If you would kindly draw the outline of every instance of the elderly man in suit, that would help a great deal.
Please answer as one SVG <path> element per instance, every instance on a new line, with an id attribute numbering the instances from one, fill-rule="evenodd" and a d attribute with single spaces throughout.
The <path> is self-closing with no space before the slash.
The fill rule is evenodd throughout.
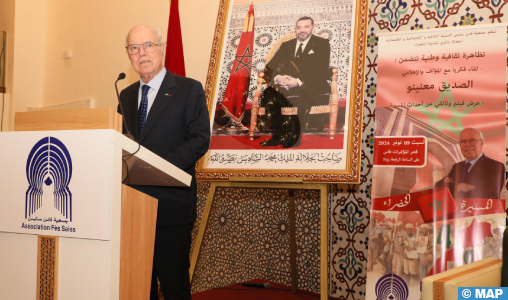
<path id="1" fill-rule="evenodd" d="M 127 54 L 136 73 L 140 76 L 140 80 L 121 91 L 120 100 L 124 109 L 124 117 L 129 130 L 140 144 L 192 176 L 191 186 L 187 188 L 155 186 L 134 186 L 132 187 L 159 200 L 158 205 L 157 224 L 155 242 L 151 292 L 150 299 L 158 299 L 157 278 L 158 279 L 165 299 L 191 299 L 189 273 L 189 255 L 191 243 L 191 232 L 196 215 L 197 192 L 195 174 L 195 164 L 208 149 L 210 138 L 210 128 L 209 115 L 206 105 L 205 95 L 201 84 L 195 80 L 171 74 L 164 66 L 164 46 L 161 40 L 161 34 L 155 29 L 145 26 L 136 26 L 129 31 L 126 43 Z"/>
<path id="2" fill-rule="evenodd" d="M 295 30 L 296 38 L 282 43 L 280 47 L 273 57 L 267 64 L 267 71 L 271 72 L 271 76 L 273 83 L 284 96 L 290 101 L 293 106 L 298 107 L 298 116 L 300 120 L 300 124 L 303 130 L 316 125 L 322 128 L 323 124 L 312 124 L 316 122 L 309 114 L 312 105 L 328 105 L 330 88 L 327 82 L 330 78 L 328 71 L 330 56 L 330 49 L 329 40 L 312 34 L 315 28 L 314 20 L 309 17 L 302 17 L 296 23 Z"/>
<path id="3" fill-rule="evenodd" d="M 448 187 L 454 199 L 461 198 L 482 198 L 499 199 L 501 191 L 505 183 L 505 165 L 486 156 L 483 152 L 483 145 L 485 140 L 482 133 L 478 130 L 474 128 L 465 128 L 460 134 L 460 146 L 461 152 L 465 159 L 464 161 L 454 164 L 449 174 L 434 185 L 437 187 Z"/>

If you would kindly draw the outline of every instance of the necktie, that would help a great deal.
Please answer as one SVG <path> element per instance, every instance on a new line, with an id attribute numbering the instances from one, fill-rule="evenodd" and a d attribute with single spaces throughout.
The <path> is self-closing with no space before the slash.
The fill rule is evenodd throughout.
<path id="1" fill-rule="evenodd" d="M 138 138 L 140 137 L 143 130 L 145 124 L 147 111 L 148 101 L 147 95 L 150 88 L 148 85 L 143 85 L 142 88 L 142 96 L 140 105 L 138 111 Z"/>
<path id="2" fill-rule="evenodd" d="M 300 56 L 303 52 L 303 43 L 300 43 L 300 45 L 297 51 L 296 56 L 296 57 L 300 57 Z"/>
<path id="3" fill-rule="evenodd" d="M 463 183 L 465 180 L 468 174 L 469 168 L 471 167 L 471 163 L 467 162 L 466 161 L 465 165 L 462 175 L 461 179 L 459 183 Z"/>

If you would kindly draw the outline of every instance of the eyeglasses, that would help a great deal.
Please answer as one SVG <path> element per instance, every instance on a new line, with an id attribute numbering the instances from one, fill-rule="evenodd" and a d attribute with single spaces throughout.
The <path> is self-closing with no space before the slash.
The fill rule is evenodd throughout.
<path id="1" fill-rule="evenodd" d="M 465 146 L 468 145 L 468 144 L 472 146 L 476 146 L 478 142 L 483 141 L 479 139 L 470 139 L 468 140 L 460 140 L 460 144 L 461 146 Z"/>
<path id="2" fill-rule="evenodd" d="M 151 42 L 147 42 L 141 45 L 137 44 L 134 44 L 126 46 L 127 51 L 130 55 L 134 55 L 138 53 L 141 47 L 142 46 L 146 53 L 151 53 L 155 52 L 156 48 L 156 46 L 161 46 L 161 44 L 156 44 Z"/>

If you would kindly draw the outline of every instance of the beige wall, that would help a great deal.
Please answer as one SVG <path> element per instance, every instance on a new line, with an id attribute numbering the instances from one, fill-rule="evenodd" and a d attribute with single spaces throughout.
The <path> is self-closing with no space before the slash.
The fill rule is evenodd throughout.
<path id="1" fill-rule="evenodd" d="M 10 99 L 12 92 L 12 83 L 13 79 L 12 74 L 14 58 L 13 54 L 14 52 L 14 20 L 15 4 L 15 0 L 0 0 L 0 31 L 4 31 L 7 32 L 6 58 L 5 62 L 6 72 L 6 77 L 5 81 L 7 90 L 6 89 L 6 94 L 0 94 L 1 98 L 0 106 L 4 100 L 4 117 L 0 116 L 0 122 L 3 122 L 3 128 L 6 129 L 6 127 L 9 123 L 8 117 L 10 113 L 11 108 L 9 99 Z M 0 114 L 1 112 L 1 107 L 0 108 Z"/>
<path id="2" fill-rule="evenodd" d="M 79 1 L 75 0 L 0 0 L 0 5 L 4 2 L 15 3 L 14 22 L 15 26 L 13 71 L 12 108 L 7 114 L 9 129 L 12 129 L 13 113 L 17 111 L 25 111 L 28 106 L 45 106 L 86 99 L 96 99 L 97 107 L 116 107 L 116 99 L 114 82 L 120 72 L 126 72 L 127 78 L 119 83 L 120 90 L 139 79 L 131 67 L 124 49 L 125 35 L 131 27 L 140 24 L 146 24 L 160 29 L 165 41 L 169 14 L 169 0 L 110 0 L 106 1 L 100 0 Z M 187 76 L 205 83 L 217 13 L 220 0 L 180 0 L 180 12 Z M 66 50 L 72 51 L 72 58 L 65 59 L 63 55 Z M 9 15 L 8 10 L 1 8 L 0 18 L 4 12 Z"/>
<path id="3" fill-rule="evenodd" d="M 206 78 L 210 56 L 217 16 L 220 0 L 180 0 L 179 2 L 182 31 L 186 70 L 186 75 L 200 81 L 205 85 Z"/>
<path id="4" fill-rule="evenodd" d="M 0 12 L 2 24 L 7 32 L 8 39 L 6 67 L 7 77 L 6 76 L 7 92 L 5 96 L 4 130 L 12 130 L 13 114 L 16 111 L 24 110 L 27 104 L 32 105 L 41 106 L 43 99 L 42 91 L 43 85 L 43 79 L 41 75 L 43 71 L 44 59 L 44 36 L 45 0 L 34 1 L 26 0 L 2 0 Z"/>
<path id="5" fill-rule="evenodd" d="M 13 83 L 11 102 L 12 108 L 9 122 L 13 122 L 13 117 L 12 112 L 25 111 L 27 106 L 42 106 L 43 100 L 43 87 L 44 59 L 45 51 L 44 47 L 45 37 L 45 22 L 46 0 L 40 0 L 36 1 L 28 0 L 15 0 L 15 17 L 14 21 L 15 27 L 14 42 Z"/>

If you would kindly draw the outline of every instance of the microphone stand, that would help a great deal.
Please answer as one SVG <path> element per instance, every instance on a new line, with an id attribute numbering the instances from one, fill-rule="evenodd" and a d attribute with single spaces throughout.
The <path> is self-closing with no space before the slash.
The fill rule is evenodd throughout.
<path id="1" fill-rule="evenodd" d="M 120 80 L 122 80 L 126 77 L 125 73 L 120 73 L 120 75 L 119 76 L 115 82 L 115 88 L 119 105 L 122 116 L 123 123 L 124 127 L 127 132 L 127 133 L 123 134 L 130 139 L 136 142 L 136 140 L 132 135 L 129 130 L 126 123 L 124 115 L 123 107 L 120 100 L 117 86 L 117 82 Z"/>

